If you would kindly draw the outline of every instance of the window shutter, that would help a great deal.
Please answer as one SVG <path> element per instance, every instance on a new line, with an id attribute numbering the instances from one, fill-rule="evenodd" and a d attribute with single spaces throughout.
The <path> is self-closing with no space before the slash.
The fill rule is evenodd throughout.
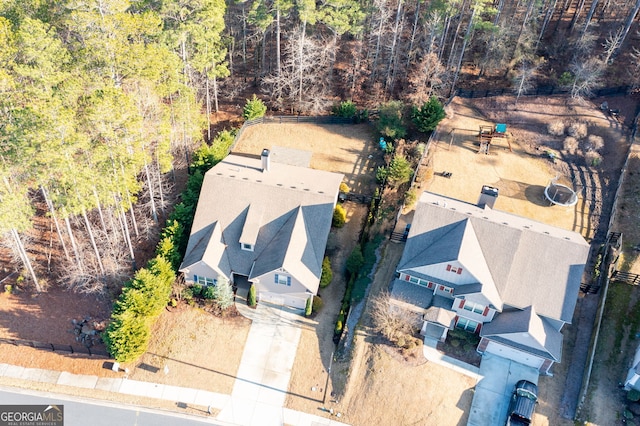
<path id="1" fill-rule="evenodd" d="M 289 275 L 287 278 L 287 286 L 291 286 L 291 278 Z"/>
<path id="2" fill-rule="evenodd" d="M 474 333 L 479 333 L 481 329 L 482 323 L 478 323 L 476 326 Z"/>
<path id="3" fill-rule="evenodd" d="M 451 271 L 451 265 L 448 264 L 446 267 L 447 272 L 448 271 Z"/>
<path id="4" fill-rule="evenodd" d="M 462 272 L 462 268 L 458 268 L 457 270 L 457 274 L 460 275 Z"/>
<path id="5" fill-rule="evenodd" d="M 489 312 L 489 308 L 487 305 L 487 308 L 486 306 L 482 315 L 484 316 L 488 316 L 487 315 Z"/>
<path id="6" fill-rule="evenodd" d="M 463 308 L 465 304 L 465 300 L 463 299 L 460 301 L 459 308 Z"/>
<path id="7" fill-rule="evenodd" d="M 439 286 L 439 290 L 442 291 L 444 291 L 444 286 L 440 285 L 442 286 Z"/>
<path id="8" fill-rule="evenodd" d="M 409 281 L 410 280 L 410 276 L 409 275 L 405 275 L 405 281 Z"/>
<path id="9" fill-rule="evenodd" d="M 276 274 L 274 276 L 274 282 L 277 284 L 279 281 L 279 276 L 280 275 Z"/>

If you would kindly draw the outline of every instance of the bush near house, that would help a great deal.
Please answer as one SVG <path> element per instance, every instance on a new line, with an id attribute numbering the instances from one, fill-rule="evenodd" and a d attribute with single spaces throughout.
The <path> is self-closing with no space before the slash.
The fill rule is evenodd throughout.
<path id="1" fill-rule="evenodd" d="M 312 308 L 312 312 L 315 313 L 319 312 L 323 307 L 324 302 L 323 301 L 320 296 L 316 296 L 318 295 L 314 296 L 313 295 Z"/>
<path id="2" fill-rule="evenodd" d="M 408 182 L 411 178 L 413 171 L 411 165 L 407 159 L 403 155 L 398 155 L 392 159 L 388 168 L 387 175 L 387 180 L 390 186 L 396 188 L 401 185 Z"/>
<path id="3" fill-rule="evenodd" d="M 313 298 L 311 297 L 307 299 L 305 309 L 305 316 L 309 317 L 312 313 L 313 303 Z"/>
<path id="4" fill-rule="evenodd" d="M 169 301 L 171 292 L 171 287 L 175 279 L 175 274 L 169 262 L 163 256 L 157 256 L 148 263 L 147 268 L 143 268 L 138 271 L 132 280 L 126 283 L 120 296 L 114 304 L 111 320 L 103 335 L 103 339 L 110 355 L 118 362 L 130 362 L 135 360 L 147 350 L 150 336 L 150 328 Z"/>
<path id="5" fill-rule="evenodd" d="M 377 129 L 380 134 L 381 135 L 390 140 L 396 140 L 405 137 L 407 131 L 404 123 L 403 114 L 404 106 L 401 101 L 390 101 L 379 106 L 379 118 L 376 124 Z"/>
<path id="6" fill-rule="evenodd" d="M 207 286 L 202 290 L 201 294 L 202 298 L 207 300 L 211 300 L 216 299 L 216 287 L 212 286 Z"/>
<path id="7" fill-rule="evenodd" d="M 349 101 L 344 101 L 339 104 L 332 106 L 332 114 L 339 117 L 350 118 L 354 118 L 358 112 L 356 105 L 352 101 L 348 100 Z"/>
<path id="8" fill-rule="evenodd" d="M 346 212 L 343 206 L 339 204 L 337 204 L 334 210 L 332 224 L 334 227 L 339 228 L 343 227 L 346 222 Z"/>
<path id="9" fill-rule="evenodd" d="M 256 307 L 257 303 L 256 287 L 252 284 L 249 290 L 247 301 L 247 304 L 251 307 Z"/>
<path id="10" fill-rule="evenodd" d="M 362 246 L 359 244 L 354 247 L 346 262 L 346 269 L 349 274 L 352 275 L 356 274 L 364 264 L 364 257 L 362 251 Z"/>
<path id="11" fill-rule="evenodd" d="M 326 255 L 323 260 L 322 267 L 322 271 L 320 281 L 320 287 L 323 288 L 327 287 L 331 282 L 333 278 L 332 270 L 331 267 L 331 263 L 328 257 Z"/>

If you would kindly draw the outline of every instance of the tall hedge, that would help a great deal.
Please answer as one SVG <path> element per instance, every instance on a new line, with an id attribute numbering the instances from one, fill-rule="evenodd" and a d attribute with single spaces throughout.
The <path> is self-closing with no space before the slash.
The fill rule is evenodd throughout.
<path id="1" fill-rule="evenodd" d="M 125 311 L 118 314 L 113 315 L 110 323 L 103 335 L 103 339 L 109 352 L 114 359 L 119 362 L 129 362 L 134 361 L 142 355 L 147 349 L 150 338 L 150 328 L 146 317 L 138 316 L 133 312 Z"/>
<path id="2" fill-rule="evenodd" d="M 175 275 L 169 261 L 160 255 L 149 261 L 147 268 L 139 269 L 133 279 L 126 283 L 120 296 L 114 304 L 111 321 L 103 336 L 107 349 L 113 358 L 119 362 L 132 362 L 145 352 L 149 342 L 151 325 L 169 302 L 171 287 L 175 279 Z"/>

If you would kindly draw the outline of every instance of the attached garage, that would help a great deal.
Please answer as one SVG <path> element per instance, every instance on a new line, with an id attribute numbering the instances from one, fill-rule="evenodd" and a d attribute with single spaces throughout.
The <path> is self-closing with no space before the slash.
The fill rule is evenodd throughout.
<path id="1" fill-rule="evenodd" d="M 286 294 L 282 294 L 271 292 L 259 292 L 259 300 L 271 303 L 278 305 L 283 305 L 292 307 L 300 309 L 305 309 L 306 305 L 306 299 Z"/>
<path id="2" fill-rule="evenodd" d="M 539 369 L 545 361 L 545 358 L 539 357 L 493 341 L 489 341 L 484 352 L 491 353 L 516 362 Z"/>

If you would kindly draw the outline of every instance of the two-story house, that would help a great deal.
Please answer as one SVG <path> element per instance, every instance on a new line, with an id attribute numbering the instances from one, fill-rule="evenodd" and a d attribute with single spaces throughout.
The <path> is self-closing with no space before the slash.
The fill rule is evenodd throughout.
<path id="1" fill-rule="evenodd" d="M 422 334 L 427 338 L 443 340 L 448 330 L 456 327 L 482 336 L 477 351 L 496 354 L 536 368 L 542 373 L 548 373 L 553 363 L 562 360 L 562 325 L 571 322 L 590 246 L 580 234 L 493 209 L 498 190 L 484 186 L 479 203 L 475 205 L 427 192 L 423 193 L 417 205 L 403 254 L 397 268 L 397 277 L 392 286 L 392 297 L 405 303 L 422 316 Z"/>

